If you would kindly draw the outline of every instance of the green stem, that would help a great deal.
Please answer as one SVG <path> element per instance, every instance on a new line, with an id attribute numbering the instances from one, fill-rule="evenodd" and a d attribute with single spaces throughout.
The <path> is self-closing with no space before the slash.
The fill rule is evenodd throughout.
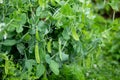
<path id="1" fill-rule="evenodd" d="M 115 11 L 114 9 L 113 16 L 113 22 L 115 18 Z"/>

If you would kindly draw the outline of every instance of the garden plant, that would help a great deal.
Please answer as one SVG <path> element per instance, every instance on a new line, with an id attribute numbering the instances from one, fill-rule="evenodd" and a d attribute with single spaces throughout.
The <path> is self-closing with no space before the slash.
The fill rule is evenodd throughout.
<path id="1" fill-rule="evenodd" d="M 0 80 L 120 80 L 120 0 L 0 0 Z"/>

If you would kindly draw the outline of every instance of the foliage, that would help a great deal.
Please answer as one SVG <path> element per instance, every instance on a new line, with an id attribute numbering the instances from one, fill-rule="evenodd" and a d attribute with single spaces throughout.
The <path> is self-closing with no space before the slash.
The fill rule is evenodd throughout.
<path id="1" fill-rule="evenodd" d="M 70 65 L 64 65 L 62 69 L 61 70 L 60 75 L 53 75 L 55 74 L 49 75 L 51 76 L 47 79 L 52 80 L 62 80 L 60 79 L 65 80 L 85 80 L 85 75 L 84 77 L 83 71 L 81 67 L 75 64 L 73 65 L 74 64 Z"/>
<path id="2" fill-rule="evenodd" d="M 0 0 L 0 73 L 1 75 L 0 79 L 11 80 L 36 80 L 34 79 L 43 80 L 61 80 L 59 79 L 66 80 L 109 80 L 107 79 L 115 80 L 119 80 L 120 68 L 120 51 L 119 49 L 120 45 L 119 41 L 120 39 L 119 34 L 120 28 L 120 19 L 116 16 L 119 12 L 120 6 L 119 8 L 120 0 L 103 0 L 105 1 L 97 0 Z M 108 14 L 111 12 L 112 10 L 112 14 Z"/>

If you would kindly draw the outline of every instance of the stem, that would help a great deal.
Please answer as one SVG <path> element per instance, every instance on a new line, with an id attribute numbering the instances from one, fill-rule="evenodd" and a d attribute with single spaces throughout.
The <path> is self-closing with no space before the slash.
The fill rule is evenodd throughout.
<path id="1" fill-rule="evenodd" d="M 106 0 L 104 0 L 104 5 L 105 7 Z"/>
<path id="2" fill-rule="evenodd" d="M 114 9 L 113 16 L 113 22 L 115 18 L 115 11 Z"/>
<path id="3" fill-rule="evenodd" d="M 14 19 L 12 19 L 9 21 L 10 22 L 5 25 L 7 26 L 12 23 Z"/>
<path id="4" fill-rule="evenodd" d="M 66 41 L 63 46 L 62 48 L 62 52 L 65 47 L 67 43 L 67 41 Z"/>
<path id="5" fill-rule="evenodd" d="M 55 54 L 50 58 L 52 59 L 59 53 L 55 53 L 57 54 Z"/>
<path id="6" fill-rule="evenodd" d="M 59 45 L 59 56 L 62 61 L 62 55 L 61 46 L 61 42 L 60 37 L 58 41 Z"/>
<path id="7" fill-rule="evenodd" d="M 25 59 L 28 60 L 26 52 L 25 53 Z"/>

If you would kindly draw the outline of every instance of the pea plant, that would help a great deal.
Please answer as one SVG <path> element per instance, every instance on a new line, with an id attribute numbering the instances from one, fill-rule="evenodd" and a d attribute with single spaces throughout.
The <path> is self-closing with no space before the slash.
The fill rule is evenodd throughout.
<path id="1" fill-rule="evenodd" d="M 93 3 L 92 5 L 92 0 L 0 0 L 0 72 L 1 76 L 0 79 L 11 80 L 36 80 L 34 79 L 43 80 L 52 80 L 52 76 L 49 76 L 50 74 L 59 76 L 63 73 L 70 74 L 64 71 L 70 71 L 71 69 L 73 73 L 75 68 L 76 72 L 76 73 L 71 74 L 77 77 L 72 79 L 75 80 L 85 80 L 85 73 L 89 69 L 96 66 L 97 61 L 100 55 L 101 48 L 100 43 L 102 42 L 100 31 L 97 29 L 95 23 L 100 22 L 96 20 L 100 17 L 94 13 Z M 79 67 L 76 67 L 73 65 L 71 67 L 67 66 L 67 65 L 75 64 L 73 63 L 79 64 Z M 70 80 L 67 76 L 65 80 Z M 78 72 L 79 73 L 78 75 L 82 77 L 80 77 L 76 76 Z M 80 66 L 81 70 L 77 70 Z M 114 5 L 110 3 L 109 5 Z M 116 11 L 116 6 L 115 9 Z"/>

